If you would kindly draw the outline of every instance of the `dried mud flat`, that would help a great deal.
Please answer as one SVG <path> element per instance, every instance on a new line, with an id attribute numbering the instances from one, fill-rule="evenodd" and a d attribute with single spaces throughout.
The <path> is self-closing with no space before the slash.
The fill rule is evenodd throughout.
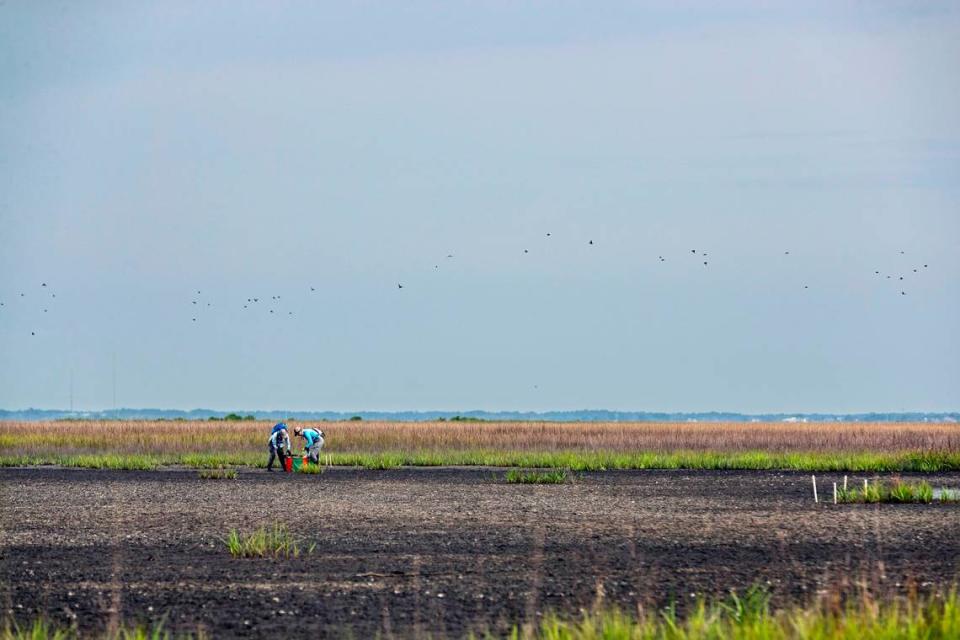
<path id="1" fill-rule="evenodd" d="M 256 470 L 242 471 L 236 480 L 200 480 L 196 471 L 93 471 L 44 468 L 0 470 L 0 606 L 17 620 L 26 621 L 41 613 L 60 623 L 77 623 L 82 631 L 98 631 L 120 623 L 163 623 L 169 631 L 205 631 L 214 637 L 461 637 L 469 631 L 497 631 L 535 619 L 547 609 L 569 614 L 598 603 L 616 603 L 629 608 L 689 602 L 692 594 L 724 594 L 728 589 L 769 582 L 776 601 L 807 601 L 823 589 L 855 589 L 861 581 L 876 591 L 942 591 L 960 578 L 960 505 L 813 505 L 809 475 L 796 473 L 657 471 L 589 473 L 566 485 L 506 485 L 501 470 L 479 469 L 332 470 L 318 476 L 293 476 Z M 246 529 L 282 521 L 315 553 L 295 559 L 233 559 L 221 541 L 231 528 Z M 960 473 L 925 476 L 934 485 L 960 486 Z M 819 480 L 822 494 L 841 476 L 827 473 Z"/>

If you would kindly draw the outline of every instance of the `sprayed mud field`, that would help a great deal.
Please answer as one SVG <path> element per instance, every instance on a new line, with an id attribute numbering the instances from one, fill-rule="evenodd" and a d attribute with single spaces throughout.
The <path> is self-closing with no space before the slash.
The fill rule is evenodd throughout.
<path id="1" fill-rule="evenodd" d="M 613 603 L 629 608 L 689 603 L 695 595 L 716 594 L 768 582 L 776 602 L 807 601 L 825 592 L 853 592 L 865 586 L 875 593 L 943 591 L 960 578 L 960 505 L 814 505 L 807 473 L 652 471 L 588 473 L 565 485 L 506 485 L 501 470 L 483 469 L 328 470 L 324 475 L 296 476 L 248 469 L 233 480 L 201 480 L 195 471 L 98 471 L 40 468 L 0 470 L 0 607 L 19 622 L 41 615 L 94 633 L 122 623 L 164 623 L 164 629 L 180 632 L 203 630 L 214 637 L 461 637 L 469 631 L 499 631 L 534 620 L 547 609 L 575 615 L 577 609 Z M 315 543 L 315 551 L 295 559 L 234 559 L 221 541 L 232 528 L 246 531 L 280 522 L 287 525 L 305 547 Z M 960 486 L 960 473 L 923 476 L 934 485 Z M 819 476 L 822 499 L 841 475 Z"/>

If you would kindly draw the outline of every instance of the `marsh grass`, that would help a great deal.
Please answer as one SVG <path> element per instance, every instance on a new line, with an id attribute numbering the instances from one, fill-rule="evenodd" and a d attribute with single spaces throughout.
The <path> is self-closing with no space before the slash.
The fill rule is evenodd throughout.
<path id="1" fill-rule="evenodd" d="M 568 473 L 566 469 L 558 469 L 545 471 L 537 470 L 525 470 L 511 469 L 505 475 L 506 482 L 510 484 L 562 484 L 566 482 Z"/>
<path id="2" fill-rule="evenodd" d="M 271 527 L 261 527 L 251 533 L 242 533 L 235 529 L 230 531 L 224 541 L 232 557 L 241 558 L 266 557 L 285 558 L 291 557 L 295 558 L 301 555 L 300 542 L 294 538 L 284 524 L 276 523 Z M 312 554 L 316 546 L 314 542 L 305 549 L 306 554 Z"/>
<path id="3" fill-rule="evenodd" d="M 329 425 L 330 445 L 344 453 L 481 450 L 494 451 L 567 451 L 654 452 L 687 451 L 799 453 L 811 451 L 846 453 L 960 452 L 960 432 L 955 425 L 922 423 L 651 423 L 451 422 L 362 422 L 340 422 Z M 264 421 L 249 422 L 80 421 L 76 422 L 20 422 L 0 421 L 0 450 L 28 455 L 42 453 L 146 453 L 176 455 L 222 451 L 252 452 L 266 458 L 266 442 L 272 423 Z"/>
<path id="4" fill-rule="evenodd" d="M 625 423 L 449 422 L 406 423 L 355 421 L 328 425 L 328 464 L 383 469 L 411 466 L 461 465 L 472 466 L 566 468 L 576 472 L 615 469 L 775 469 L 811 471 L 927 472 L 960 470 L 960 431 L 955 425 L 918 423 L 882 424 L 848 423 Z M 266 444 L 271 422 L 80 421 L 28 423 L 0 421 L 0 466 L 54 465 L 110 469 L 147 469 L 175 465 L 197 468 L 264 467 L 267 459 Z"/>

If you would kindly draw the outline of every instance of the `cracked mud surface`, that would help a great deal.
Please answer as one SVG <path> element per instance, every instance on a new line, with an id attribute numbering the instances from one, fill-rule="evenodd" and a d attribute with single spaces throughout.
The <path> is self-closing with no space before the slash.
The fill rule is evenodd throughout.
<path id="1" fill-rule="evenodd" d="M 692 594 L 725 594 L 729 589 L 769 582 L 776 602 L 807 601 L 822 589 L 855 589 L 860 582 L 882 592 L 943 590 L 960 579 L 960 505 L 814 505 L 809 475 L 789 472 L 623 471 L 584 474 L 568 485 L 506 485 L 500 470 L 443 468 L 372 471 L 334 468 L 319 476 L 297 476 L 242 469 L 237 480 L 200 480 L 193 470 L 108 471 L 39 468 L 0 470 L 0 605 L 6 614 L 25 622 L 40 613 L 91 633 L 121 622 L 151 624 L 162 619 L 166 630 L 192 632 L 202 628 L 214 637 L 461 637 L 470 630 L 495 632 L 534 619 L 546 609 L 570 614 L 596 603 L 616 603 L 630 609 L 689 602 Z M 276 522 L 285 523 L 315 553 L 295 559 L 233 559 L 221 541 L 231 528 L 249 530 Z M 932 484 L 960 487 L 960 474 L 925 475 Z M 842 474 L 818 475 L 822 498 Z"/>

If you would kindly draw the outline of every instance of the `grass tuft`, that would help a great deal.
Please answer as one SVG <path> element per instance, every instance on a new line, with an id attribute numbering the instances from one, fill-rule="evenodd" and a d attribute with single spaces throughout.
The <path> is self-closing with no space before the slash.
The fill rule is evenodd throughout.
<path id="1" fill-rule="evenodd" d="M 283 524 L 276 523 L 271 527 L 261 527 L 250 533 L 241 533 L 235 529 L 230 532 L 224 541 L 232 556 L 238 558 L 267 557 L 291 557 L 295 558 L 300 556 L 301 552 L 300 544 Z M 306 554 L 314 553 L 315 543 L 306 548 Z"/>
<path id="2" fill-rule="evenodd" d="M 202 470 L 198 472 L 198 477 L 201 479 L 219 480 L 230 479 L 235 479 L 239 476 L 235 469 L 209 469 L 207 470 Z"/>
<path id="3" fill-rule="evenodd" d="M 514 484 L 561 484 L 565 482 L 567 478 L 567 470 L 563 469 L 544 471 L 527 471 L 515 469 L 511 469 L 506 474 L 505 478 L 507 483 Z"/>

